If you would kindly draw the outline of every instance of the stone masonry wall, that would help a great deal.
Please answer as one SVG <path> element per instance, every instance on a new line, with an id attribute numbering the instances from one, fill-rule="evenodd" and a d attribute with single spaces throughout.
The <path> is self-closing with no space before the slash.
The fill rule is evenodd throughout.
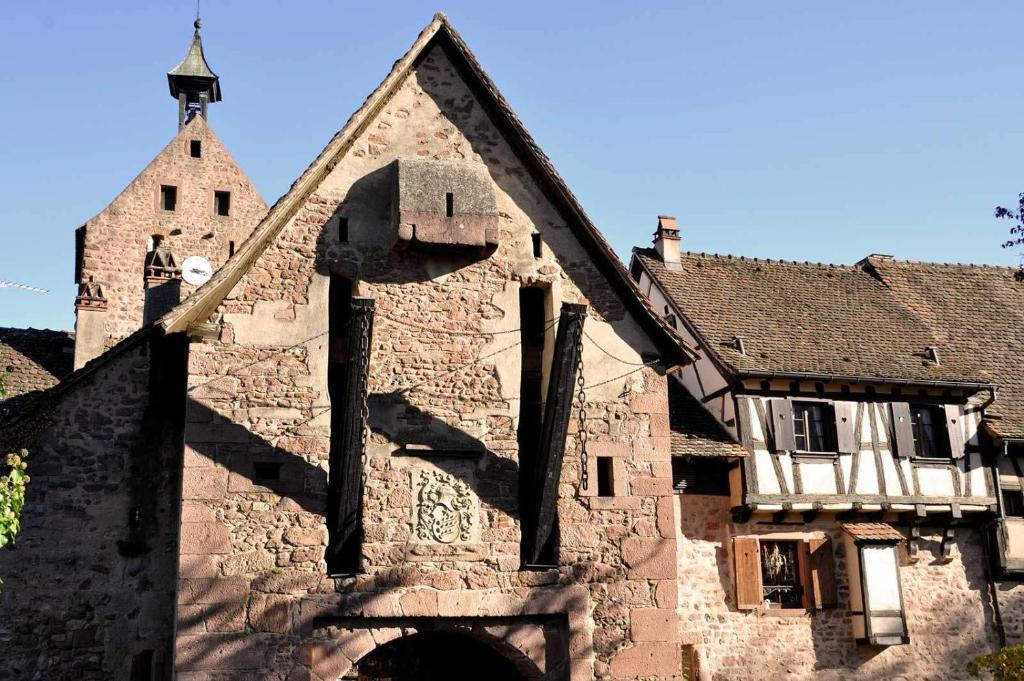
<path id="1" fill-rule="evenodd" d="M 172 637 L 177 520 L 177 475 L 163 467 L 149 478 L 154 498 L 163 501 L 153 512 L 158 522 L 148 526 L 149 550 L 126 556 L 120 550 L 130 542 L 129 524 L 134 503 L 130 475 L 133 452 L 157 456 L 156 445 L 139 442 L 149 377 L 149 355 L 136 347 L 71 389 L 34 420 L 0 432 L 0 453 L 23 447 L 29 449 L 27 498 L 23 514 L 23 527 L 14 544 L 0 551 L 0 679 L 15 681 L 35 679 L 105 681 L 128 678 L 133 655 L 148 649 L 166 666 Z"/>
<path id="2" fill-rule="evenodd" d="M 508 146 L 441 50 L 434 48 L 222 306 L 221 338 L 192 347 L 178 612 L 177 667 L 188 681 L 213 681 L 229 670 L 265 678 L 335 679 L 373 648 L 409 630 L 411 618 L 429 617 L 433 627 L 480 617 L 505 621 L 497 637 L 550 679 L 569 666 L 573 678 L 678 678 L 681 672 L 674 608 L 677 588 L 665 376 L 640 364 L 653 349 L 572 233 Z M 589 457 L 614 456 L 619 496 L 601 499 L 579 489 L 578 422 L 573 418 L 559 492 L 560 554 L 557 569 L 520 571 L 516 432 L 519 410 L 519 288 L 533 283 L 549 289 L 548 319 L 555 318 L 562 300 L 590 305 L 583 353 Z M 365 462 L 363 575 L 342 579 L 327 578 L 323 559 L 330 406 L 327 393 L 327 273 L 343 274 L 357 281 L 357 294 L 376 299 L 369 404 L 372 433 Z M 494 184 L 501 221 L 500 246 L 489 257 L 394 252 L 391 247 L 389 163 L 397 157 L 483 162 Z M 422 539 L 417 506 L 424 484 L 446 485 L 472 508 L 464 537 L 446 545 Z M 478 447 L 476 457 L 410 452 L 404 447 L 419 444 L 444 449 Z M 255 462 L 280 462 L 279 480 L 257 479 Z M 337 241 L 338 214 L 348 217 L 349 243 Z M 530 236 L 541 234 L 542 257 L 533 257 Z M 530 622 L 550 616 L 557 625 Z"/>
<path id="3" fill-rule="evenodd" d="M 975 657 L 999 647 L 983 565 L 983 547 L 978 531 L 958 528 L 951 562 L 939 562 L 941 533 L 923 529 L 918 563 L 904 562 L 900 570 L 911 644 L 878 649 L 855 644 L 849 612 L 848 575 L 840 531 L 832 519 L 821 519 L 805 525 L 735 524 L 730 521 L 728 498 L 680 494 L 676 499 L 681 517 L 678 554 L 681 589 L 679 603 L 682 642 L 695 648 L 700 681 L 739 681 L 781 678 L 822 681 L 890 679 L 894 680 L 971 679 L 965 667 Z M 832 537 L 839 607 L 803 616 L 766 615 L 736 610 L 731 543 L 732 536 L 823 532 Z"/>
<path id="4" fill-rule="evenodd" d="M 239 246 L 266 213 L 268 207 L 202 116 L 196 116 L 106 208 L 87 222 L 82 278 L 86 282 L 90 277 L 102 284 L 109 303 L 104 318 L 105 346 L 109 346 L 143 326 L 144 265 L 150 236 L 161 235 L 180 265 L 187 256 L 198 255 L 208 258 L 215 271 L 227 260 L 230 240 Z M 173 212 L 161 210 L 160 185 L 177 186 L 177 207 Z M 217 216 L 214 206 L 214 190 L 231 192 L 229 216 Z M 190 156 L 190 140 L 201 141 L 201 158 Z M 194 288 L 183 282 L 181 294 L 183 300 Z"/>

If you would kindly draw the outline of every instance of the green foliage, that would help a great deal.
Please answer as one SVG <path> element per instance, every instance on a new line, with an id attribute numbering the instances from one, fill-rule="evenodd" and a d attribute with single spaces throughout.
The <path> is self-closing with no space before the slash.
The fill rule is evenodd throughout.
<path id="1" fill-rule="evenodd" d="M 968 672 L 980 678 L 984 672 L 991 672 L 993 681 L 1024 681 L 1024 643 L 1006 647 L 996 652 L 980 656 L 968 665 Z"/>
<path id="2" fill-rule="evenodd" d="M 24 505 L 26 485 L 30 479 L 25 472 L 27 465 L 26 459 L 27 451 L 23 450 L 18 453 L 8 454 L 5 461 L 6 472 L 0 476 L 0 548 L 12 543 L 20 528 L 20 515 Z"/>

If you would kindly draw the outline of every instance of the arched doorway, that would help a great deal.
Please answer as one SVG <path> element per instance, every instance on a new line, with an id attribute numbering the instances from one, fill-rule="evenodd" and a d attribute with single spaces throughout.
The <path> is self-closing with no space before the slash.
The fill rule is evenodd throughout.
<path id="1" fill-rule="evenodd" d="M 359 661 L 356 667 L 358 681 L 478 681 L 483 678 L 489 681 L 525 681 L 526 677 L 521 674 L 511 662 L 492 647 L 469 635 L 445 632 L 424 632 L 396 639 L 378 648 Z"/>

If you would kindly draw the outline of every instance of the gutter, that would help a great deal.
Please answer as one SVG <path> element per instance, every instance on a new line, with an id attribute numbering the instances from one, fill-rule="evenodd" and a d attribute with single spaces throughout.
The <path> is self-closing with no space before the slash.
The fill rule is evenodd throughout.
<path id="1" fill-rule="evenodd" d="M 945 381 L 921 379 L 897 379 L 874 376 L 865 376 L 803 372 L 765 371 L 757 370 L 741 370 L 736 372 L 736 377 L 741 380 L 747 378 L 764 379 L 810 380 L 824 382 L 877 383 L 926 387 L 957 388 L 979 391 L 986 390 L 990 392 L 994 399 L 997 389 L 996 385 L 989 383 L 958 381 Z"/>

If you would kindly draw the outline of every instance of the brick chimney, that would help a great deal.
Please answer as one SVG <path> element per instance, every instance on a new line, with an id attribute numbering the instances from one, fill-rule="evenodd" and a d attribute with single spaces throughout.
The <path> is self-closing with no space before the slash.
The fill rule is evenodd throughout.
<path id="1" fill-rule="evenodd" d="M 654 245 L 656 250 L 666 264 L 671 263 L 679 264 L 680 260 L 680 240 L 678 223 L 676 217 L 661 215 L 658 219 L 658 225 L 654 237 Z"/>
<path id="2" fill-rule="evenodd" d="M 91 275 L 88 280 L 81 283 L 75 303 L 76 312 L 74 360 L 73 368 L 77 370 L 104 351 L 106 342 L 105 321 L 108 302 L 101 283 L 93 281 Z"/>

